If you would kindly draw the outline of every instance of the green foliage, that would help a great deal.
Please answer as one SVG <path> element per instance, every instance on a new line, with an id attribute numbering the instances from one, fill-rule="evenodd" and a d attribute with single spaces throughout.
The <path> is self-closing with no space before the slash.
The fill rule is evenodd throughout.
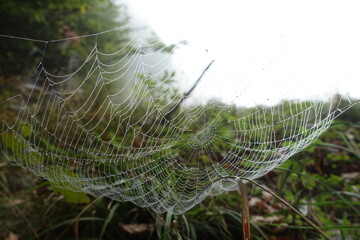
<path id="1" fill-rule="evenodd" d="M 91 33 L 100 32 L 109 29 L 118 27 L 127 23 L 128 17 L 124 6 L 116 6 L 111 0 L 86 0 L 44 1 L 36 0 L 32 1 L 18 0 L 2 2 L 0 10 L 1 34 L 44 40 L 46 41 L 56 39 L 69 38 Z M 22 73 L 34 68 L 40 61 L 45 47 L 45 43 L 1 38 L 0 50 L 3 54 L 0 60 L 0 75 L 9 75 Z M 69 56 L 71 55 L 81 59 L 88 54 L 86 47 L 88 43 L 85 41 L 71 41 L 66 44 L 56 46 L 56 50 L 52 49 L 52 54 L 47 57 L 47 67 L 50 72 L 58 72 L 60 66 L 69 66 Z M 109 41 L 108 45 L 114 46 L 117 42 Z M 73 46 L 69 48 L 69 44 Z"/>
<path id="2" fill-rule="evenodd" d="M 58 193 L 64 196 L 65 201 L 69 202 L 70 203 L 89 203 L 90 201 L 89 197 L 84 193 L 80 191 L 80 188 L 82 184 L 77 175 L 65 168 L 63 168 L 56 166 L 47 166 L 47 173 L 48 171 L 47 177 L 53 190 Z M 65 175 L 74 180 L 70 183 L 65 181 L 61 181 L 57 176 L 63 176 Z M 68 184 L 71 184 L 71 188 L 69 188 Z"/>
<path id="3" fill-rule="evenodd" d="M 3 144 L 8 148 L 14 153 L 17 153 L 22 151 L 26 148 L 26 144 L 23 140 L 16 138 L 15 134 L 10 132 L 3 132 L 1 135 L 2 144 Z"/>
<path id="4" fill-rule="evenodd" d="M 56 192 L 64 196 L 64 199 L 66 202 L 78 204 L 81 203 L 89 203 L 90 201 L 89 197 L 84 193 L 82 192 L 78 192 L 72 191 L 66 188 L 63 188 L 59 187 L 52 182 L 50 180 L 50 183 L 54 192 Z"/>
<path id="5" fill-rule="evenodd" d="M 0 237 L 4 238 L 12 231 L 24 237 L 39 235 L 33 239 L 50 239 L 55 236 L 59 236 L 63 239 L 70 239 L 77 235 L 82 238 L 125 239 L 232 239 L 241 237 L 241 220 L 238 194 L 234 192 L 208 198 L 183 215 L 169 215 L 155 216 L 146 209 L 141 209 L 130 203 L 115 203 L 107 199 L 94 199 L 86 195 L 78 196 L 76 192 L 64 192 L 54 184 L 24 180 L 28 176 L 21 169 L 12 167 L 2 160 L 0 164 L 0 184 L 3 188 L 0 198 L 0 220 L 0 225 L 5 227 L 5 231 Z M 308 217 L 323 224 L 323 228 L 330 236 L 356 239 L 360 237 L 358 230 L 360 223 L 360 176 L 351 174 L 358 169 L 358 158 L 349 139 L 340 137 L 346 132 L 351 133 L 355 142 L 360 140 L 359 126 L 337 121 L 314 145 L 285 162 L 280 168 L 259 179 L 261 183 L 278 191 L 277 193 L 293 205 L 306 213 Z M 284 238 L 297 239 L 319 239 L 319 235 L 300 218 L 273 199 L 269 199 L 263 191 L 253 188 L 251 196 L 256 203 L 251 203 L 252 235 L 254 239 Z M 21 147 L 10 134 L 2 134 L 3 140 L 11 147 Z M 17 208 L 23 209 L 26 220 L 18 221 L 19 215 Z M 68 171 L 64 169 L 50 167 L 54 177 L 61 174 L 56 171 Z M 176 172 L 169 170 L 170 178 L 177 178 Z M 46 223 L 38 216 L 42 214 L 46 214 Z M 29 133 L 26 126 L 22 131 L 25 136 Z M 58 194 L 51 194 L 53 190 L 65 196 L 60 198 Z M 18 231 L 20 225 L 23 231 Z M 324 138 L 329 145 L 325 145 Z M 67 172 L 71 176 L 75 173 Z M 25 207 L 28 203 L 32 207 Z M 10 176 L 23 176 L 14 178 Z M 79 204 L 72 204 L 71 201 Z"/>

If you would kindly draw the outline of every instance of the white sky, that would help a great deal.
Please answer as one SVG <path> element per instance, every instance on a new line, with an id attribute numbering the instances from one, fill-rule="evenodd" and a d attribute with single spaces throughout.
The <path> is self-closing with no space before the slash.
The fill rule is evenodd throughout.
<path id="1" fill-rule="evenodd" d="M 151 27 L 165 43 L 176 43 L 182 40 L 188 41 L 189 45 L 180 48 L 174 56 L 173 61 L 180 74 L 183 84 L 190 87 L 208 63 L 215 58 L 215 62 L 195 91 L 194 98 L 210 98 L 215 97 L 227 102 L 233 101 L 246 105 L 275 103 L 281 99 L 289 99 L 322 98 L 338 92 L 360 98 L 360 5 L 360 1 L 304 0 L 299 1 L 253 0 L 249 1 L 233 0 L 212 1 L 208 0 L 127 0 L 129 11 L 138 21 Z"/>

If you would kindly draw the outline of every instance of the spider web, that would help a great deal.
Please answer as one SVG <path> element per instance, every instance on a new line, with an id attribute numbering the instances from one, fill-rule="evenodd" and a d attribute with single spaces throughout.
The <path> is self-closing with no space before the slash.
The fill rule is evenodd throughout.
<path id="1" fill-rule="evenodd" d="M 61 187 L 121 201 L 130 201 L 142 207 L 148 207 L 157 212 L 171 211 L 175 214 L 184 213 L 209 195 L 237 189 L 235 181 L 223 177 L 236 176 L 254 179 L 262 176 L 316 140 L 318 136 L 328 128 L 335 117 L 354 104 L 349 100 L 344 108 L 338 107 L 340 101 L 285 101 L 275 106 L 242 109 L 216 101 L 209 101 L 204 104 L 179 104 L 185 97 L 171 82 L 177 77 L 168 59 L 175 50 L 155 41 L 149 43 L 144 40 L 142 31 L 137 31 L 115 51 L 106 52 L 106 40 L 100 39 L 116 30 L 68 39 L 42 41 L 46 46 L 44 57 L 35 70 L 31 80 L 30 91 L 24 91 L 6 101 L 12 113 L 10 118 L 2 120 L 1 150 L 6 158 Z M 70 73 L 61 75 L 49 72 L 46 67 L 46 56 L 56 44 L 66 44 L 83 39 L 93 41 L 93 46 L 84 62 Z M 157 60 L 152 60 L 155 55 Z"/>

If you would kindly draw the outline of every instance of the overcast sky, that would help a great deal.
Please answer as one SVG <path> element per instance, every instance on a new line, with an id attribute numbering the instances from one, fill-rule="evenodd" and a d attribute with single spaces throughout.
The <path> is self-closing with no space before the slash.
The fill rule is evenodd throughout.
<path id="1" fill-rule="evenodd" d="M 360 1 L 305 0 L 299 1 L 261 1 L 257 0 L 247 1 L 234 0 L 230 1 L 188 0 L 175 1 L 167 0 L 126 0 L 130 13 L 139 23 L 149 25 L 165 43 L 175 43 L 185 39 L 189 44 L 179 48 L 173 57 L 173 63 L 178 71 L 184 86 L 191 86 L 206 65 L 214 58 L 215 62 L 196 90 L 195 98 L 217 98 L 227 102 L 235 102 L 243 105 L 272 104 L 282 99 L 303 99 L 316 97 L 321 99 L 337 92 L 360 98 L 360 35 L 359 31 L 360 15 Z"/>

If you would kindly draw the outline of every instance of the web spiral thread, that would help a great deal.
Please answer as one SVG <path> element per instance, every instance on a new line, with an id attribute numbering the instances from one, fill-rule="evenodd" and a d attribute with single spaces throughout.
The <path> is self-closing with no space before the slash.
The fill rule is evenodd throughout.
<path id="1" fill-rule="evenodd" d="M 330 103 L 310 101 L 304 102 L 289 101 L 270 107 L 259 107 L 239 112 L 230 105 L 213 102 L 201 105 L 188 104 L 174 109 L 183 96 L 180 92 L 168 85 L 175 76 L 166 62 L 173 50 L 161 54 L 161 59 L 154 63 L 148 59 L 166 48 L 159 42 L 146 43 L 138 31 L 116 51 L 106 52 L 95 39 L 108 33 L 107 32 L 80 37 L 94 40 L 93 48 L 82 64 L 69 74 L 59 75 L 48 72 L 44 65 L 46 58 L 40 63 L 32 76 L 30 89 L 5 101 L 13 116 L 2 120 L 2 127 L 0 148 L 6 158 L 61 187 L 98 196 L 104 196 L 120 201 L 130 201 L 142 207 L 148 207 L 157 212 L 171 211 L 175 214 L 184 213 L 209 195 L 237 189 L 234 180 L 218 179 L 227 176 L 236 176 L 254 179 L 262 176 L 316 140 L 330 125 L 333 119 L 345 109 L 340 109 Z M 53 44 L 69 42 L 75 39 L 46 41 L 47 49 Z M 172 112 L 170 120 L 165 116 Z"/>

